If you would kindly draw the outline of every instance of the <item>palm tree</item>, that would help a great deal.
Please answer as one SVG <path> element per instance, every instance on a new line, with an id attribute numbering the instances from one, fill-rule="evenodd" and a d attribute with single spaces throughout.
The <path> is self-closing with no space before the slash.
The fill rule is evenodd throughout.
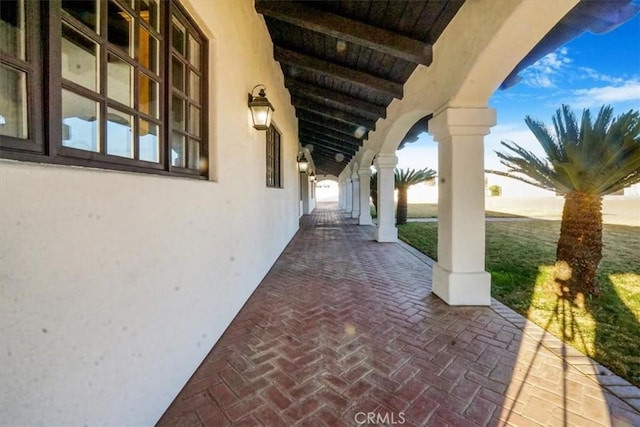
<path id="1" fill-rule="evenodd" d="M 394 173 L 395 181 L 395 187 L 398 191 L 398 199 L 396 215 L 396 223 L 399 225 L 407 223 L 407 192 L 409 187 L 416 184 L 433 179 L 436 175 L 435 171 L 429 168 L 425 168 L 420 170 L 410 169 L 405 170 L 396 168 Z"/>
<path id="2" fill-rule="evenodd" d="M 555 134 L 542 123 L 527 116 L 525 122 L 545 151 L 547 157 L 542 159 L 513 142 L 501 142 L 512 154 L 497 152 L 502 164 L 509 168 L 509 172 L 487 171 L 492 173 L 517 179 L 526 183 L 563 194 L 565 198 L 560 235 L 557 245 L 555 278 L 564 295 L 574 296 L 580 293 L 598 296 L 600 291 L 596 276 L 599 263 L 602 257 L 602 196 L 615 192 L 640 181 L 640 112 L 631 110 L 613 119 L 613 109 L 609 106 L 602 106 L 594 122 L 588 109 L 583 111 L 581 125 L 577 123 L 576 117 L 568 106 L 564 105 L 556 113 L 553 119 Z"/>

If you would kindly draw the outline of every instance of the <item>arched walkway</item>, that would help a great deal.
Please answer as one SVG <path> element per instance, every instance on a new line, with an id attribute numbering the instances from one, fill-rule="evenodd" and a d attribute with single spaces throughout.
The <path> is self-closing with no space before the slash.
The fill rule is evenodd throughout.
<path id="1" fill-rule="evenodd" d="M 595 375 L 609 372 L 570 348 L 564 349 L 561 343 L 494 300 L 491 307 L 451 307 L 431 293 L 431 261 L 400 243 L 379 244 L 373 241 L 373 227 L 362 227 L 332 204 L 320 204 L 313 214 L 302 217 L 300 229 L 275 265 L 160 421 L 159 425 L 252 426 L 355 425 L 370 413 L 391 417 L 409 426 L 441 425 L 476 426 L 511 424 L 516 425 L 640 425 L 640 414 L 597 382 L 619 386 L 625 382 L 614 375 Z M 572 356 L 569 364 L 564 364 L 558 354 L 563 351 Z"/>

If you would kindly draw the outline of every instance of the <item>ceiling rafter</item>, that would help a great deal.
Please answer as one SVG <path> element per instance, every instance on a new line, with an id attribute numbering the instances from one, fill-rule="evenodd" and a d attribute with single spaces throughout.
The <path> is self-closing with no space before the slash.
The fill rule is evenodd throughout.
<path id="1" fill-rule="evenodd" d="M 299 134 L 300 134 L 301 139 L 308 138 L 306 137 L 318 139 L 332 143 L 338 146 L 346 146 L 357 150 L 363 145 L 357 142 L 353 142 L 348 140 L 340 139 L 329 136 L 324 133 L 317 132 L 313 130 L 301 129 Z"/>
<path id="2" fill-rule="evenodd" d="M 342 82 L 348 83 L 354 86 L 367 90 L 374 90 L 378 92 L 395 98 L 402 99 L 403 95 L 403 85 L 360 71 L 330 62 L 301 53 L 286 49 L 278 46 L 274 46 L 274 59 L 282 64 L 285 64 L 303 69 L 310 70 L 317 74 L 326 76 Z"/>
<path id="3" fill-rule="evenodd" d="M 331 154 L 335 155 L 337 154 L 341 154 L 345 156 L 354 157 L 355 153 L 351 151 L 346 151 L 334 148 L 330 146 L 318 146 L 318 149 L 314 148 L 311 152 L 323 152 L 327 154 Z"/>
<path id="4" fill-rule="evenodd" d="M 337 162 L 334 155 L 327 154 L 321 153 L 312 153 L 311 155 L 313 158 L 316 165 L 320 167 L 327 167 L 336 168 L 336 170 L 341 171 L 344 166 L 350 160 L 347 155 L 343 161 L 344 162 Z"/>
<path id="5" fill-rule="evenodd" d="M 323 160 L 328 160 L 330 164 L 335 163 L 336 165 L 340 165 L 344 162 L 345 164 L 349 162 L 349 160 L 353 157 L 343 153 L 344 159 L 343 162 L 342 162 L 338 162 L 335 158 L 336 153 L 331 154 L 326 152 L 320 152 L 315 151 L 310 155 L 314 157 L 314 161 L 315 163 L 315 158 L 320 158 Z M 326 165 L 326 163 L 323 164 Z"/>
<path id="6" fill-rule="evenodd" d="M 337 140 L 349 142 L 353 144 L 362 145 L 362 140 L 346 134 L 339 132 L 334 131 L 323 127 L 314 122 L 310 122 L 304 119 L 299 119 L 299 132 L 307 131 L 319 134 L 320 135 L 325 135 Z"/>
<path id="7" fill-rule="evenodd" d="M 384 6 L 374 0 L 305 2 L 301 1 L 255 0 L 255 10 L 263 15 L 274 45 L 274 59 L 280 62 L 285 86 L 289 91 L 298 121 L 298 137 L 301 144 L 315 147 L 316 165 L 319 169 L 341 171 L 347 163 L 335 163 L 335 151 L 342 152 L 347 162 L 359 150 L 368 136 L 365 131 L 375 131 L 378 119 L 387 117 L 386 110 L 394 98 L 402 99 L 404 83 L 419 64 L 429 65 L 433 58 L 432 46 L 462 5 L 464 1 L 403 0 Z"/>
<path id="8" fill-rule="evenodd" d="M 368 134 L 368 130 L 364 127 L 362 127 L 352 124 L 348 124 L 338 120 L 324 116 L 305 110 L 300 109 L 296 111 L 296 116 L 301 120 L 318 124 L 328 129 L 345 134 L 345 135 L 353 137 L 357 139 L 366 138 Z"/>
<path id="9" fill-rule="evenodd" d="M 309 148 L 309 145 L 315 147 L 319 144 L 323 146 L 329 147 L 333 149 L 352 153 L 356 153 L 360 147 L 355 147 L 342 144 L 337 144 L 322 138 L 311 136 L 306 135 L 301 138 L 303 144 L 305 148 Z"/>
<path id="10" fill-rule="evenodd" d="M 354 114 L 358 114 L 376 120 L 381 117 L 386 119 L 386 107 L 381 106 L 331 90 L 331 89 L 321 87 L 289 77 L 285 80 L 285 86 L 289 89 L 292 94 L 310 99 L 320 103 L 324 103 L 339 109 L 344 106 L 351 110 Z"/>
<path id="11" fill-rule="evenodd" d="M 350 113 L 330 108 L 306 99 L 295 97 L 293 97 L 292 102 L 296 109 L 299 109 L 311 112 L 325 117 L 343 122 L 350 125 L 366 127 L 369 130 L 375 130 L 375 121 L 357 116 Z"/>
<path id="12" fill-rule="evenodd" d="M 330 144 L 338 148 L 343 148 L 347 150 L 358 151 L 361 147 L 361 145 L 348 142 L 325 136 L 325 135 L 317 133 L 305 131 L 301 131 L 300 134 L 300 142 L 302 145 L 306 145 L 306 141 L 310 141 L 319 142 Z"/>
<path id="13" fill-rule="evenodd" d="M 290 24 L 355 44 L 417 64 L 430 65 L 432 61 L 432 45 L 378 27 L 327 12 L 306 5 L 282 1 L 260 1 L 256 2 L 256 9 L 259 13 Z"/>
<path id="14" fill-rule="evenodd" d="M 348 156 L 344 156 L 343 162 L 339 162 L 335 159 L 335 155 L 324 154 L 320 153 L 315 153 L 311 155 L 314 159 L 314 162 L 325 167 L 329 166 L 330 167 L 334 167 L 338 170 L 342 169 L 346 163 L 347 163 L 352 159 Z"/>

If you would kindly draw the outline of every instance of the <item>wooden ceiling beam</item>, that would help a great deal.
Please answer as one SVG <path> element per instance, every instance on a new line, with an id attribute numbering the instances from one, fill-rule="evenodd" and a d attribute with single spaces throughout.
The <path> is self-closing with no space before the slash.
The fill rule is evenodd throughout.
<path id="1" fill-rule="evenodd" d="M 318 114 L 327 118 L 337 120 L 351 125 L 364 127 L 370 130 L 375 130 L 375 121 L 361 117 L 342 111 L 334 109 L 304 98 L 293 97 L 292 102 L 295 108 Z"/>
<path id="2" fill-rule="evenodd" d="M 340 154 L 350 157 L 352 157 L 356 154 L 354 152 L 337 149 L 327 146 L 314 146 L 314 150 L 310 152 L 312 153 L 317 152 L 322 152 L 326 154 L 333 154 L 331 155 Z"/>
<path id="3" fill-rule="evenodd" d="M 354 144 L 361 145 L 363 140 L 345 134 L 340 132 L 336 132 L 332 130 L 325 128 L 314 122 L 309 122 L 303 119 L 300 119 L 298 128 L 300 133 L 306 131 L 316 133 L 320 135 L 325 135 L 334 139 L 341 141 L 348 142 Z"/>
<path id="4" fill-rule="evenodd" d="M 314 148 L 318 146 L 327 147 L 336 150 L 347 152 L 354 154 L 358 151 L 359 147 L 355 147 L 342 144 L 337 144 L 326 140 L 308 136 L 305 136 L 301 138 L 303 140 L 305 148 L 309 148 L 309 145 L 313 146 Z"/>
<path id="5" fill-rule="evenodd" d="M 312 139 L 318 141 L 325 141 L 340 147 L 344 146 L 353 149 L 357 151 L 362 145 L 354 143 L 347 141 L 338 139 L 330 137 L 326 135 L 315 132 L 301 130 L 299 133 L 299 138 L 301 141 L 305 141 L 308 139 Z"/>
<path id="6" fill-rule="evenodd" d="M 328 161 L 337 165 L 342 165 L 342 169 L 344 167 L 343 163 L 345 164 L 349 162 L 352 157 L 348 155 L 344 154 L 344 158 L 343 162 L 338 162 L 336 160 L 334 155 L 338 153 L 332 154 L 324 152 L 316 152 L 312 153 L 312 157 L 314 157 L 314 164 L 315 162 L 315 158 L 317 157 L 323 160 Z M 317 162 L 321 164 L 323 163 L 319 162 Z"/>
<path id="7" fill-rule="evenodd" d="M 430 65 L 433 57 L 431 45 L 390 31 L 341 16 L 313 8 L 307 4 L 301 4 L 284 1 L 256 1 L 256 8 L 257 12 L 283 22 L 326 35 L 377 51 L 391 56 L 417 64 Z"/>
<path id="8" fill-rule="evenodd" d="M 342 162 L 337 162 L 335 159 L 335 155 L 333 154 L 317 153 L 312 153 L 312 157 L 314 158 L 314 163 L 321 164 L 329 164 L 337 166 L 335 167 L 341 166 Z M 346 157 L 345 155 L 345 161 L 347 162 L 350 160 L 347 155 Z M 316 163 L 316 159 L 321 160 L 317 162 Z M 343 168 L 345 166 L 343 165 L 342 165 Z"/>
<path id="9" fill-rule="evenodd" d="M 386 107 L 381 106 L 334 91 L 330 89 L 318 86 L 289 77 L 285 81 L 285 85 L 294 96 L 303 97 L 337 108 L 346 107 L 355 114 L 375 120 L 379 118 L 386 118 Z"/>
<path id="10" fill-rule="evenodd" d="M 327 137 L 322 135 L 306 132 L 302 133 L 301 131 L 299 138 L 302 143 L 305 147 L 311 142 L 311 145 L 320 144 L 324 144 L 331 145 L 337 148 L 344 148 L 348 150 L 354 151 L 358 151 L 360 148 L 360 146 L 347 143 L 333 139 Z"/>
<path id="11" fill-rule="evenodd" d="M 327 148 L 332 150 L 351 154 L 349 155 L 354 155 L 359 151 L 356 148 L 333 143 L 321 140 L 310 138 L 305 138 L 305 147 L 310 150 L 317 148 L 315 147 Z"/>
<path id="12" fill-rule="evenodd" d="M 339 132 L 357 139 L 367 138 L 368 134 L 368 128 L 358 126 L 353 124 L 349 124 L 318 114 L 300 109 L 295 113 L 299 120 L 303 120 L 309 122 L 314 123 L 325 128 L 330 129 L 334 131 Z"/>
<path id="13" fill-rule="evenodd" d="M 394 82 L 360 71 L 297 52 L 286 49 L 279 46 L 274 46 L 274 59 L 282 64 L 309 70 L 317 74 L 332 78 L 338 81 L 344 82 L 368 91 L 374 90 L 388 96 L 400 99 L 403 97 L 403 85 L 399 83 Z"/>

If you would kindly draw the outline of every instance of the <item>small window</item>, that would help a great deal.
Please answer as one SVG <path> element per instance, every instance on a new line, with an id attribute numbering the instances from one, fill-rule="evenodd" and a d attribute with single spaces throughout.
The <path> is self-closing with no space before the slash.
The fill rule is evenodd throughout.
<path id="1" fill-rule="evenodd" d="M 281 169 L 281 135 L 273 125 L 266 131 L 266 181 L 267 187 L 282 188 Z"/>

